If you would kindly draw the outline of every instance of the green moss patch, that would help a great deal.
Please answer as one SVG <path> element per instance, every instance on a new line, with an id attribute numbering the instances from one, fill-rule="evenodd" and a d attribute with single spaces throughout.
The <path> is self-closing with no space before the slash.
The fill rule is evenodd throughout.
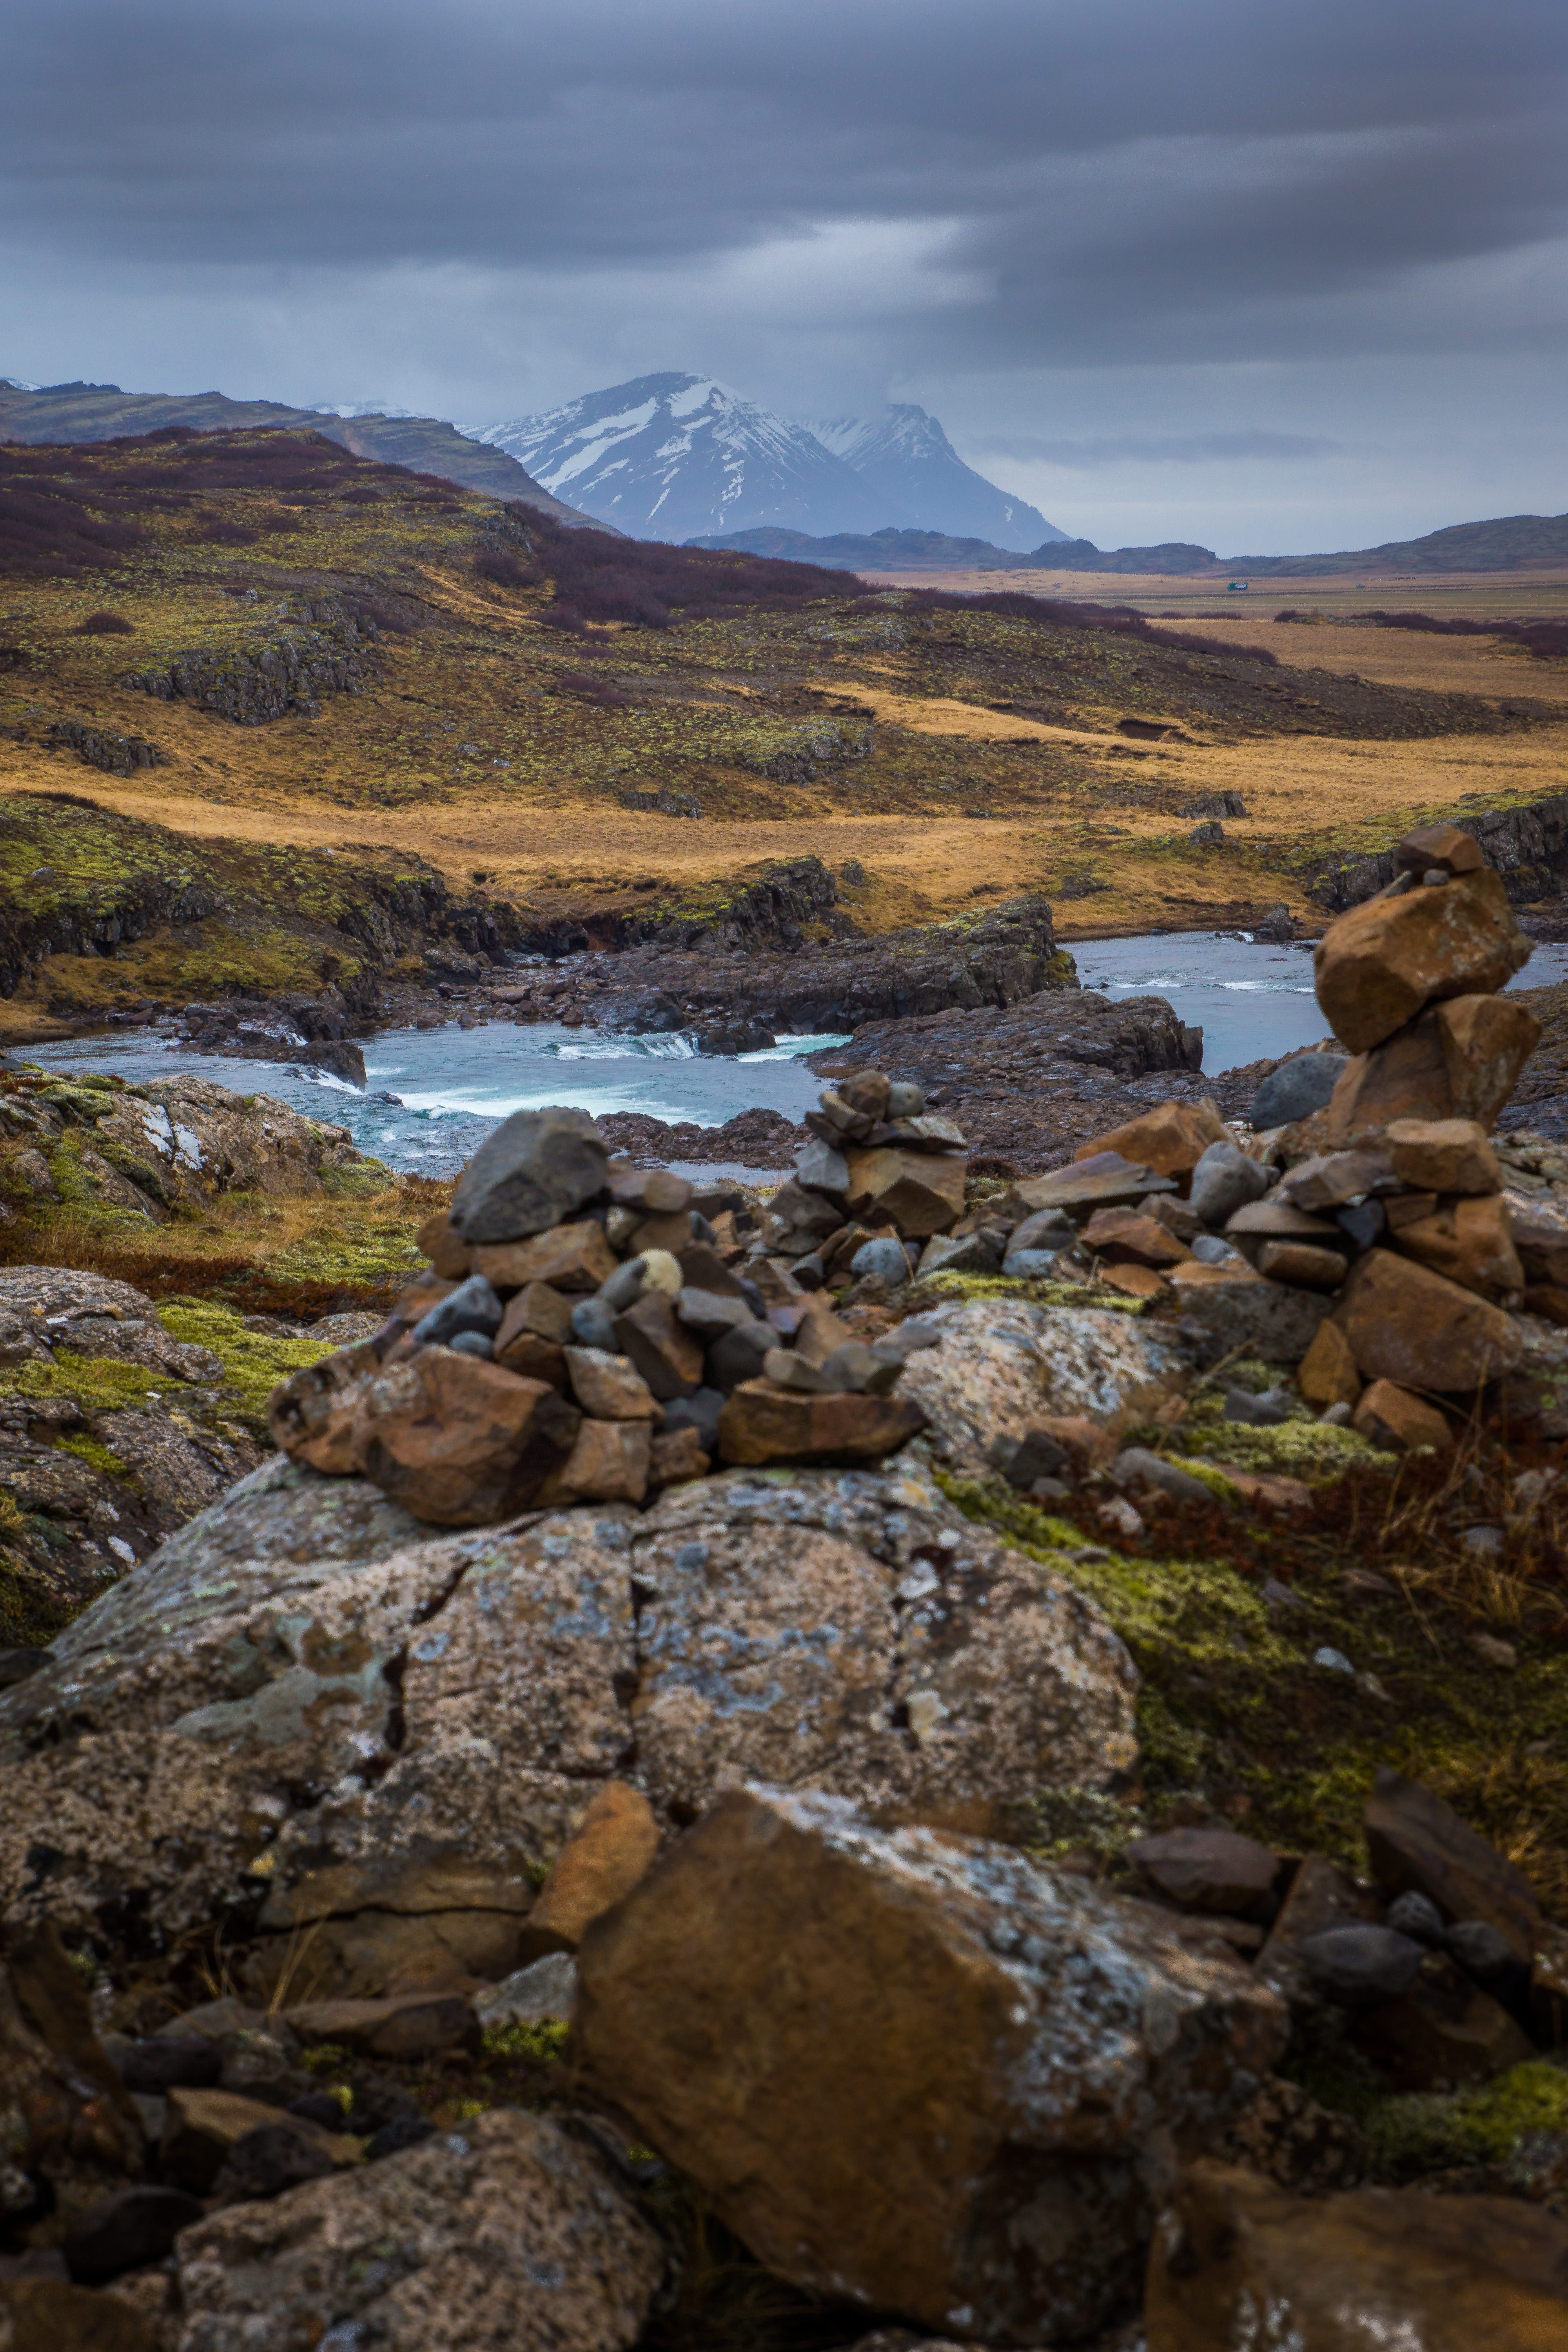
<path id="1" fill-rule="evenodd" d="M 1568 2135 L 1568 2066 L 1551 2059 L 1523 2062 L 1483 2086 L 1459 2094 L 1401 2095 L 1383 2100 L 1365 2116 L 1372 2163 L 1382 2176 L 1397 2179 L 1458 2167 L 1503 2166 L 1532 2134 Z"/>
<path id="2" fill-rule="evenodd" d="M 266 1433 L 266 1402 L 279 1381 L 332 1351 L 332 1344 L 306 1339 L 293 1339 L 247 1330 L 238 1310 L 206 1300 L 176 1296 L 159 1306 L 159 1319 L 174 1338 L 209 1349 L 221 1358 L 224 1367 L 224 1407 L 258 1433 Z"/>

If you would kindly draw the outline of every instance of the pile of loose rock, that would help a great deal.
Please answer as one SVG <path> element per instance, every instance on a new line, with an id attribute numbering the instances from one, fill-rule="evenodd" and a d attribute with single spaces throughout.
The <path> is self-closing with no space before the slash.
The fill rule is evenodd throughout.
<path id="1" fill-rule="evenodd" d="M 840 1270 L 906 1284 L 912 1265 L 907 1245 L 960 1223 L 964 1202 L 963 1137 L 951 1121 L 925 1115 L 921 1091 L 868 1071 L 824 1094 L 794 1178 L 776 1190 L 759 1221 L 736 1190 L 698 1191 L 681 1175 L 613 1161 L 587 1115 L 563 1108 L 514 1114 L 480 1150 L 459 1180 L 450 1212 L 424 1229 L 431 1269 L 410 1286 L 379 1334 L 293 1377 L 275 1395 L 271 1426 L 281 1448 L 320 1470 L 361 1473 L 419 1517 L 446 1525 L 484 1525 L 525 1507 L 593 1500 L 633 1502 L 723 1464 L 850 1463 L 883 1458 L 924 1425 L 922 1410 L 893 1393 L 910 1353 L 933 1341 L 916 1321 L 868 1343 L 838 1318 L 823 1287 Z"/>

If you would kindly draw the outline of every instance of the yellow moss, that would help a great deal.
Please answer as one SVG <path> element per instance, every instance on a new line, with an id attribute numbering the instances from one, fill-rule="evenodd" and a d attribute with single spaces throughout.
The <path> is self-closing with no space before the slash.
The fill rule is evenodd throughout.
<path id="1" fill-rule="evenodd" d="M 1214 1457 L 1251 1472 L 1275 1471 L 1303 1479 L 1309 1484 L 1330 1482 L 1354 1468 L 1386 1464 L 1387 1458 L 1358 1432 L 1305 1417 L 1266 1427 L 1225 1420 L 1218 1412 L 1190 1414 L 1174 1433 L 1184 1450 L 1183 1466 L 1212 1480 Z"/>
<path id="2" fill-rule="evenodd" d="M 521 2060 L 551 2063 L 560 2058 L 565 2050 L 569 2031 L 565 2021 L 543 2020 L 524 2022 L 514 2021 L 486 2029 L 481 2041 L 484 2055 L 490 2059 Z"/>

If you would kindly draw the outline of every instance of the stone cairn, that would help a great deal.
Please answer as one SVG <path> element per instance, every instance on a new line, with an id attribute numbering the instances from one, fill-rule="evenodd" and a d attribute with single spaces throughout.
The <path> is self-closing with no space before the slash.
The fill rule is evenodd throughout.
<path id="1" fill-rule="evenodd" d="M 867 1070 L 824 1092 L 796 1167 L 757 1219 L 738 1190 L 697 1191 L 683 1176 L 613 1160 L 590 1118 L 571 1108 L 517 1112 L 488 1139 L 461 1175 L 449 1213 L 431 1220 L 420 1235 L 430 1260 L 377 1334 L 293 1376 L 274 1393 L 269 1421 L 279 1447 L 321 1471 L 364 1475 L 418 1517 L 446 1526 L 489 1524 L 527 1507 L 609 1500 L 641 1504 L 651 1493 L 726 1465 L 852 1463 L 884 1458 L 924 1425 L 921 1408 L 893 1394 L 909 1353 L 935 1338 L 914 1323 L 870 1343 L 855 1338 L 823 1293 L 835 1274 L 906 1285 L 918 1247 L 963 1255 L 964 1239 L 938 1239 L 964 1220 L 965 1139 L 951 1120 L 926 1115 L 921 1090 Z"/>
<path id="2" fill-rule="evenodd" d="M 1310 1050 L 1279 1066 L 1258 1092 L 1251 1129 L 1226 1129 L 1211 1106 L 1170 1101 L 1083 1146 L 1074 1162 L 1020 1185 L 979 1218 L 1029 1213 L 1001 1243 L 1004 1272 L 1037 1272 L 1046 1250 L 1059 1273 L 1093 1256 L 1097 1276 L 1173 1316 L 1200 1347 L 1291 1367 L 1303 1399 L 1390 1450 L 1449 1444 L 1450 1415 L 1522 1365 L 1543 1325 L 1568 1325 L 1568 1224 L 1554 1209 L 1509 1192 L 1490 1135 L 1541 1031 L 1527 1007 L 1499 993 L 1531 952 L 1496 875 L 1473 840 L 1448 824 L 1415 830 L 1396 847 L 1392 885 L 1335 921 L 1315 950 L 1317 996 L 1342 1052 Z"/>

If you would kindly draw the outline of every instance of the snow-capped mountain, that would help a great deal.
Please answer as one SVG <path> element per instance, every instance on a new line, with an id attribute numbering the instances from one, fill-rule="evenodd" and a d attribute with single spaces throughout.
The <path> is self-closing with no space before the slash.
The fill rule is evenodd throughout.
<path id="1" fill-rule="evenodd" d="M 1068 534 L 1049 524 L 1035 506 L 996 487 L 960 459 L 938 421 L 914 404 L 893 404 L 873 418 L 843 417 L 815 425 L 816 438 L 856 472 L 880 509 L 880 527 L 909 528 L 984 539 L 1009 551 L 1030 551 L 1048 541 L 1068 540 Z"/>
<path id="2" fill-rule="evenodd" d="M 998 488 L 961 461 L 936 419 L 913 404 L 898 404 L 873 419 L 842 418 L 813 427 L 779 417 L 712 378 L 672 373 L 645 376 L 510 422 L 463 428 L 469 437 L 505 449 L 552 495 L 635 536 L 678 542 L 778 526 L 820 537 L 903 527 L 983 539 L 1007 550 L 1026 551 L 1066 537 L 1028 503 Z"/>
<path id="3" fill-rule="evenodd" d="M 773 523 L 816 532 L 874 527 L 881 513 L 853 468 L 827 450 L 809 429 L 775 416 L 714 379 L 671 373 L 653 374 L 583 396 L 550 412 L 470 430 L 472 437 L 505 449 L 553 494 L 636 536 L 678 543 L 693 537 Z"/>

